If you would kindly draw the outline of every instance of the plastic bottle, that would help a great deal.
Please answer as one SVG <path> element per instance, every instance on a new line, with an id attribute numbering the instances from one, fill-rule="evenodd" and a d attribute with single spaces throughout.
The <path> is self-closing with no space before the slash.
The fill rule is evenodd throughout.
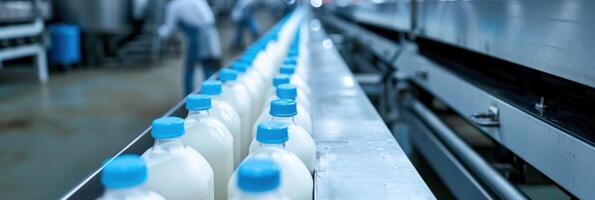
<path id="1" fill-rule="evenodd" d="M 259 75 L 262 79 L 264 84 L 263 85 L 263 90 L 261 91 L 268 91 L 271 87 L 269 83 L 270 83 L 273 77 L 272 63 L 271 60 L 267 59 L 269 56 L 267 52 L 266 51 L 262 51 L 260 52 L 259 52 L 252 64 L 254 69 Z"/>
<path id="2" fill-rule="evenodd" d="M 315 142 L 309 133 L 303 128 L 295 123 L 294 117 L 296 114 L 296 105 L 293 100 L 285 99 L 281 99 L 271 102 L 270 117 L 264 117 L 261 122 L 269 122 L 269 121 L 286 123 L 288 125 L 289 135 L 289 139 L 286 143 L 287 150 L 293 153 L 300 158 L 300 159 L 306 166 L 311 173 L 314 171 L 316 160 L 316 146 Z M 252 152 L 258 147 L 258 141 L 253 140 L 249 151 Z M 258 131 L 258 127 L 256 127 L 255 133 Z"/>
<path id="3" fill-rule="evenodd" d="M 227 183 L 234 169 L 233 156 L 233 137 L 224 125 L 210 114 L 210 110 L 212 106 L 210 96 L 204 95 L 192 94 L 187 97 L 186 103 L 186 107 L 189 111 L 188 117 L 185 120 L 186 133 L 181 138 L 183 143 L 193 148 L 207 160 L 214 172 L 214 181 L 215 199 L 220 199 L 222 200 L 227 198 Z"/>
<path id="4" fill-rule="evenodd" d="M 253 138 L 251 133 L 252 123 L 249 122 L 251 112 L 250 107 L 251 103 L 249 94 L 247 93 L 247 89 L 241 84 L 237 83 L 237 77 L 238 71 L 231 69 L 221 69 L 219 73 L 219 77 L 223 84 L 223 92 L 221 96 L 225 101 L 231 105 L 237 111 L 240 116 L 241 122 L 241 133 L 240 148 L 241 158 L 243 158 L 248 154 L 248 150 L 250 142 Z"/>
<path id="5" fill-rule="evenodd" d="M 309 85 L 300 77 L 295 74 L 296 66 L 294 65 L 289 64 L 285 64 L 281 66 L 280 70 L 280 74 L 284 74 L 289 76 L 291 77 L 290 82 L 298 87 L 303 92 L 305 96 L 309 97 L 311 94 Z"/>
<path id="6" fill-rule="evenodd" d="M 305 90 L 300 90 L 303 88 L 298 85 L 299 84 L 294 84 L 293 78 L 291 81 L 289 81 L 292 85 L 296 86 L 295 93 L 298 103 L 308 110 L 310 110 L 310 100 L 306 97 L 308 97 L 308 92 L 303 91 Z M 278 96 L 278 92 L 276 90 L 278 90 L 278 85 L 277 84 L 275 91 L 276 96 Z M 267 106 L 270 101 L 269 101 L 267 101 Z M 270 100 L 271 97 L 269 97 L 269 100 Z M 287 67 L 285 68 L 290 68 L 288 67 Z"/>
<path id="7" fill-rule="evenodd" d="M 246 69 L 246 71 L 245 75 L 252 81 L 254 81 L 254 83 L 258 88 L 259 93 L 265 92 L 264 91 L 265 85 L 266 83 L 262 76 L 257 71 L 255 68 L 254 63 L 255 59 L 258 54 L 259 50 L 253 50 L 250 52 L 248 52 L 243 55 L 236 63 L 240 63 L 244 65 Z"/>
<path id="8" fill-rule="evenodd" d="M 269 109 L 264 111 L 257 120 L 255 124 L 265 121 L 270 121 L 276 118 L 285 118 L 294 122 L 298 126 L 302 127 L 307 133 L 312 133 L 312 122 L 310 116 L 306 113 L 298 114 L 297 104 L 295 100 L 289 99 L 274 99 L 269 105 Z M 253 137 L 256 130 L 256 125 L 252 129 Z"/>
<path id="9" fill-rule="evenodd" d="M 230 132 L 233 138 L 234 164 L 234 169 L 241 161 L 240 147 L 241 133 L 241 120 L 239 115 L 231 105 L 226 102 L 222 100 L 221 96 L 222 90 L 222 85 L 221 81 L 213 80 L 209 80 L 202 83 L 200 94 L 211 95 L 212 109 L 208 112 L 214 117 L 224 124 L 225 126 Z"/>
<path id="10" fill-rule="evenodd" d="M 299 98 L 297 90 L 297 86 L 290 84 L 282 84 L 277 86 L 276 92 L 276 96 L 272 96 L 266 101 L 269 106 L 262 112 L 267 114 L 270 112 L 270 104 L 273 100 L 280 99 L 291 99 L 296 101 L 297 113 L 296 119 L 303 119 L 308 122 L 312 122 L 311 117 L 309 110 L 310 105 L 308 101 L 304 99 Z"/>
<path id="11" fill-rule="evenodd" d="M 180 138 L 184 133 L 184 120 L 176 117 L 165 117 L 153 121 L 151 134 L 155 139 L 155 144 L 142 155 L 146 162 L 148 169 L 148 179 L 145 183 L 144 187 L 160 194 L 167 199 L 187 200 L 194 199 L 214 199 L 213 172 L 210 165 L 205 158 L 193 149 L 183 144 Z"/>
<path id="12" fill-rule="evenodd" d="M 102 171 L 101 178 L 101 183 L 106 189 L 102 196 L 97 199 L 99 200 L 165 200 L 162 196 L 150 190 L 146 189 L 141 186 L 147 179 L 147 168 L 144 160 L 137 155 L 130 154 L 119 156 L 108 162 Z"/>
<path id="13" fill-rule="evenodd" d="M 230 199 L 235 200 L 290 200 L 280 192 L 279 188 L 281 180 L 281 174 L 279 166 L 274 161 L 266 159 L 250 159 L 239 165 L 237 180 L 237 184 L 239 191 L 235 196 Z"/>
<path id="14" fill-rule="evenodd" d="M 258 148 L 248 156 L 244 162 L 246 162 L 251 159 L 268 159 L 272 160 L 279 165 L 281 172 L 281 192 L 287 196 L 290 200 L 311 200 L 313 196 L 313 180 L 311 175 L 306 167 L 296 155 L 286 150 L 285 143 L 288 139 L 288 131 L 287 124 L 280 122 L 265 122 L 258 125 L 258 131 L 257 140 L 259 143 Z M 229 188 L 231 196 L 235 196 L 238 191 L 238 187 L 236 181 L 238 171 L 236 170 L 229 184 Z"/>
<path id="15" fill-rule="evenodd" d="M 266 92 L 267 100 L 266 102 L 263 102 L 263 107 L 268 107 L 271 101 L 267 101 L 272 97 L 274 98 L 276 95 L 276 88 L 278 85 L 285 84 L 290 84 L 291 76 L 290 76 L 282 74 L 281 75 L 277 75 L 273 77 L 272 83 L 272 87 Z M 307 95 L 299 88 L 297 88 L 298 96 L 300 98 L 309 99 Z"/>
<path id="16" fill-rule="evenodd" d="M 307 72 L 307 66 L 305 66 L 304 62 L 299 60 L 303 60 L 303 58 L 301 58 L 296 55 L 291 54 L 291 51 L 289 55 L 288 53 L 288 57 L 284 60 L 281 68 L 283 68 L 283 66 L 294 66 L 295 70 L 292 72 L 290 72 L 290 75 L 294 75 L 294 77 L 292 77 L 292 82 L 297 84 L 299 82 L 304 85 L 308 87 L 310 86 L 306 83 L 309 79 Z M 298 80 L 293 81 L 295 80 L 294 79 L 300 79 Z M 294 78 L 297 77 L 299 78 Z"/>
<path id="17" fill-rule="evenodd" d="M 252 125 L 260 113 L 262 106 L 262 93 L 258 84 L 258 80 L 250 76 L 248 76 L 247 71 L 248 65 L 244 63 L 239 62 L 235 62 L 232 66 L 232 68 L 238 71 L 238 82 L 245 86 L 250 96 L 251 108 L 250 119 L 249 123 Z"/>

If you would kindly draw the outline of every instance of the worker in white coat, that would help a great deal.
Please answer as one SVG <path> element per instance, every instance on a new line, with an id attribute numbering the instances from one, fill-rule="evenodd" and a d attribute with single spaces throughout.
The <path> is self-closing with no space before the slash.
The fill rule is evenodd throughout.
<path id="1" fill-rule="evenodd" d="M 194 65 L 200 62 L 204 74 L 203 78 L 207 78 L 216 72 L 219 60 L 221 57 L 221 52 L 218 33 L 215 27 L 215 18 L 213 13 L 206 0 L 170 0 L 166 6 L 166 10 L 165 23 L 159 29 L 159 37 L 164 38 L 168 37 L 179 27 L 185 35 L 187 45 L 186 58 L 184 64 L 184 71 L 183 79 L 184 91 L 186 95 L 191 93 L 194 89 L 195 84 L 194 75 L 195 69 Z"/>
<path id="2" fill-rule="evenodd" d="M 234 7 L 232 11 L 232 19 L 236 24 L 236 33 L 233 46 L 240 49 L 243 45 L 243 35 L 245 28 L 251 33 L 253 38 L 256 39 L 259 37 L 259 31 L 258 25 L 254 17 L 254 12 L 256 8 L 257 4 L 257 0 L 238 0 Z"/>

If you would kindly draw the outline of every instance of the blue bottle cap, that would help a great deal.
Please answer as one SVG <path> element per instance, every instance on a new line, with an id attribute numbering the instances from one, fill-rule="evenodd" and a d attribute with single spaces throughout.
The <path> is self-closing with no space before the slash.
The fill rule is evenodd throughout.
<path id="1" fill-rule="evenodd" d="M 270 105 L 270 110 L 269 114 L 273 116 L 280 117 L 292 117 L 296 115 L 297 115 L 297 105 L 294 99 L 278 99 L 277 100 L 273 100 Z"/>
<path id="2" fill-rule="evenodd" d="M 248 53 L 239 58 L 236 62 L 247 64 L 249 65 L 246 67 L 250 67 L 251 66 L 256 57 L 257 52 L 255 53 L 248 52 Z"/>
<path id="3" fill-rule="evenodd" d="M 278 98 L 285 99 L 290 99 L 294 100 L 296 99 L 298 94 L 297 90 L 297 86 L 292 84 L 281 84 L 276 87 L 276 94 Z"/>
<path id="4" fill-rule="evenodd" d="M 200 92 L 201 94 L 212 95 L 219 95 L 223 92 L 222 91 L 221 81 L 215 80 L 207 80 L 202 83 Z"/>
<path id="5" fill-rule="evenodd" d="M 207 110 L 211 108 L 212 107 L 211 102 L 211 98 L 209 95 L 201 94 L 192 94 L 187 96 L 186 102 L 186 106 L 187 110 L 191 111 L 202 110 Z"/>
<path id="6" fill-rule="evenodd" d="M 222 81 L 233 81 L 237 79 L 238 71 L 233 69 L 221 69 L 219 73 L 219 79 Z"/>
<path id="7" fill-rule="evenodd" d="M 280 68 L 280 74 L 282 74 L 293 75 L 295 72 L 295 67 L 296 69 L 295 65 L 283 64 Z"/>
<path id="8" fill-rule="evenodd" d="M 279 75 L 278 75 L 273 78 L 273 86 L 275 86 L 275 87 L 281 84 L 286 84 L 290 83 L 290 79 L 291 77 L 287 75 L 283 74 Z"/>
<path id="9" fill-rule="evenodd" d="M 256 140 L 261 143 L 268 144 L 280 144 L 284 143 L 289 140 L 288 139 L 288 126 L 286 123 L 280 122 L 263 122 L 258 125 L 257 130 Z"/>
<path id="10" fill-rule="evenodd" d="M 263 159 L 253 158 L 247 160 L 240 165 L 238 171 L 238 178 L 237 182 L 239 187 L 241 191 L 248 192 L 265 192 L 269 191 L 274 190 L 279 187 L 280 183 L 280 168 L 273 160 L 267 159 Z"/>
<path id="11" fill-rule="evenodd" d="M 101 183 L 107 188 L 127 188 L 136 186 L 141 184 L 145 182 L 147 178 L 147 168 L 145 162 L 142 158 L 137 155 L 129 154 L 125 154 L 127 155 L 122 155 L 115 158 L 106 164 L 102 171 L 101 178 Z"/>
<path id="12" fill-rule="evenodd" d="M 292 65 L 296 66 L 297 64 L 297 57 L 293 56 L 290 56 L 286 58 L 283 62 L 284 65 Z"/>
<path id="13" fill-rule="evenodd" d="M 249 64 L 244 62 L 234 62 L 232 66 L 232 69 L 234 69 L 238 71 L 240 73 L 245 73 L 247 70 L 249 66 Z"/>
<path id="14" fill-rule="evenodd" d="M 154 120 L 152 124 L 152 129 L 151 133 L 154 138 L 157 139 L 165 139 L 176 138 L 182 136 L 184 133 L 184 120 L 180 118 L 176 117 L 165 117 Z"/>

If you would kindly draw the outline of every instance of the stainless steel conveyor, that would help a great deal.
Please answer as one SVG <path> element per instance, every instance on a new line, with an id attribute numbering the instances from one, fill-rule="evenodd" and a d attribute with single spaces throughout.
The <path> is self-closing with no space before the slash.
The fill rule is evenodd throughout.
<path id="1" fill-rule="evenodd" d="M 396 141 L 387 127 L 363 91 L 329 39 L 323 29 L 310 30 L 310 66 L 309 83 L 312 89 L 311 99 L 313 107 L 311 112 L 313 116 L 314 136 L 318 150 L 318 164 L 316 177 L 316 199 L 436 199 L 433 195 Z"/>

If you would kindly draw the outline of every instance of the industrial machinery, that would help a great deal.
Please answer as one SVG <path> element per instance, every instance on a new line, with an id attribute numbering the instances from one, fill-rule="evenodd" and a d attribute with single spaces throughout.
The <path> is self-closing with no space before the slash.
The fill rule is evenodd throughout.
<path id="1" fill-rule="evenodd" d="M 53 0 L 54 10 L 55 16 L 54 20 L 56 21 L 74 24 L 80 27 L 82 33 L 83 61 L 86 64 L 103 64 L 107 62 L 115 60 L 119 62 L 138 62 L 144 60 L 154 60 L 158 58 L 160 51 L 160 45 L 156 33 L 156 28 L 163 20 L 165 0 L 90 0 L 86 1 L 70 0 Z"/>
<path id="2" fill-rule="evenodd" d="M 49 1 L 32 0 L 26 1 L 5 0 L 7 1 L 0 1 L 0 69 L 4 61 L 26 57 L 34 57 L 37 68 L 38 76 L 39 81 L 43 83 L 48 80 L 48 76 L 47 57 L 45 49 L 44 28 L 44 20 L 51 16 Z"/>
<path id="3" fill-rule="evenodd" d="M 379 104 L 377 108 L 401 145 L 414 161 L 420 156 L 431 168 L 452 196 L 461 199 L 500 199 L 551 198 L 594 199 L 595 194 L 591 186 L 595 184 L 595 149 L 593 141 L 595 134 L 595 69 L 592 63 L 595 46 L 590 36 L 594 34 L 593 25 L 588 23 L 594 16 L 590 11 L 595 5 L 593 1 L 547 1 L 481 0 L 459 1 L 425 0 L 389 0 L 385 1 L 335 1 L 316 10 L 325 28 L 329 29 L 349 65 Z"/>

